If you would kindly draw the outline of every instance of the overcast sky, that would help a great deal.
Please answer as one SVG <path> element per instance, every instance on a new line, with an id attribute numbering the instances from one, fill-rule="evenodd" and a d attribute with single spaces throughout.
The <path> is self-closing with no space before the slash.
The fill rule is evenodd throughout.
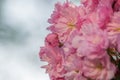
<path id="1" fill-rule="evenodd" d="M 49 80 L 49 78 L 47 74 L 45 74 L 45 70 L 40 68 L 40 67 L 44 63 L 40 62 L 38 54 L 40 46 L 43 46 L 44 44 L 44 38 L 47 34 L 46 28 L 48 25 L 47 20 L 52 12 L 54 5 L 55 2 L 57 2 L 57 0 L 1 0 L 0 4 L 2 4 L 0 13 L 1 11 L 0 17 L 1 15 L 0 29 L 4 29 L 2 30 L 0 30 L 0 70 L 0 80 Z"/>

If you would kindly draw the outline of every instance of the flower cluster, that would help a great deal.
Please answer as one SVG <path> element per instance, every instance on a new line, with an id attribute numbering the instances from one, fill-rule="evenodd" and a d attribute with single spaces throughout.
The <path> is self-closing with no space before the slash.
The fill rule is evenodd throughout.
<path id="1" fill-rule="evenodd" d="M 120 0 L 81 0 L 81 2 L 79 6 L 77 6 L 71 2 L 67 0 L 66 2 L 62 4 L 58 2 L 58 3 L 55 4 L 55 8 L 52 14 L 50 19 L 47 20 L 50 24 L 50 25 L 47 29 L 51 31 L 51 33 L 49 33 L 45 39 L 45 46 L 41 47 L 39 55 L 41 60 L 45 61 L 49 63 L 41 68 L 45 68 L 50 77 L 50 80 L 119 80 L 120 78 L 120 26 Z"/>

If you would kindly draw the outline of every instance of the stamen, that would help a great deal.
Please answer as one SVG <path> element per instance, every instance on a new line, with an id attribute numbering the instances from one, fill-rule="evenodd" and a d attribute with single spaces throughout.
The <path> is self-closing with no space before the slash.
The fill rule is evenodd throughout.
<path id="1" fill-rule="evenodd" d="M 66 24 L 68 25 L 68 27 L 72 29 L 75 28 L 75 25 L 71 23 Z"/>

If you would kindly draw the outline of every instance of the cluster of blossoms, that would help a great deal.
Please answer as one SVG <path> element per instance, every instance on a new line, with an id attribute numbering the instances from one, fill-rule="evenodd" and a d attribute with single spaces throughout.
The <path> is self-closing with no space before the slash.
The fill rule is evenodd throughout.
<path id="1" fill-rule="evenodd" d="M 51 31 L 52 32 L 46 36 L 45 41 L 45 46 L 41 47 L 39 55 L 41 60 L 44 61 L 48 62 L 48 64 L 41 67 L 45 68 L 50 77 L 50 80 L 120 80 L 120 0 L 81 0 L 81 2 L 79 6 L 77 6 L 74 4 L 68 1 L 62 4 L 58 2 L 55 6 L 55 11 L 54 9 L 53 13 L 48 21 L 50 25 L 47 29 Z"/>

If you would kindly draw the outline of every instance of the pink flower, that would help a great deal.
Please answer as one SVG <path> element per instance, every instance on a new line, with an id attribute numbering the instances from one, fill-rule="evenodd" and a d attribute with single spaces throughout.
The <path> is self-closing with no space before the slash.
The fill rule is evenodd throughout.
<path id="1" fill-rule="evenodd" d="M 70 54 L 72 55 L 69 55 L 65 57 L 65 63 L 64 64 L 65 68 L 64 66 L 66 73 L 64 74 L 65 76 L 65 80 L 78 80 L 83 79 L 81 80 L 85 80 L 87 79 L 83 76 L 82 75 L 82 70 L 83 66 L 82 59 L 75 54 Z"/>
<path id="2" fill-rule="evenodd" d="M 46 68 L 46 72 L 49 73 L 50 76 L 54 76 L 55 78 L 62 77 L 64 76 L 62 76 L 65 71 L 64 70 L 64 65 L 63 67 L 64 59 L 64 54 L 62 49 L 61 48 L 52 46 L 48 44 L 47 43 L 45 47 L 41 47 L 40 54 L 39 52 L 40 58 L 43 62 L 44 61 L 48 62 L 48 65 L 43 66 L 43 68 Z"/>
<path id="3" fill-rule="evenodd" d="M 60 43 L 58 39 L 58 35 L 54 33 L 50 33 L 52 34 L 48 34 L 45 41 L 47 42 L 45 43 L 51 46 L 55 47 L 60 45 Z"/>
<path id="4" fill-rule="evenodd" d="M 117 38 L 117 49 L 120 54 L 120 33 Z"/>
<path id="5" fill-rule="evenodd" d="M 66 75 L 65 80 L 88 80 L 88 79 L 84 77 L 81 73 L 77 73 L 74 71 L 72 71 L 68 73 L 65 75 L 65 77 Z"/>
<path id="6" fill-rule="evenodd" d="M 110 18 L 112 14 L 112 12 L 111 8 L 109 8 L 104 6 L 100 6 L 96 9 L 98 10 L 96 10 L 90 14 L 88 16 L 88 20 L 90 20 L 91 21 L 93 25 L 100 27 L 101 29 L 105 29 L 106 27 L 106 23 L 108 23 Z M 104 13 L 103 14 L 103 12 L 104 12 Z"/>
<path id="7" fill-rule="evenodd" d="M 99 1 L 100 0 L 80 0 L 82 4 L 84 4 L 85 7 L 87 12 L 91 12 L 95 10 L 98 5 Z"/>
<path id="8" fill-rule="evenodd" d="M 113 6 L 111 6 L 113 2 L 113 0 L 80 0 L 83 5 L 85 6 L 86 10 L 86 11 L 88 14 L 96 10 L 100 10 L 96 8 L 100 7 L 104 7 L 111 8 Z M 108 9 L 108 11 L 109 11 L 109 10 Z M 104 13 L 103 12 L 103 14 L 104 14 Z"/>
<path id="9" fill-rule="evenodd" d="M 114 7 L 113 5 L 114 11 L 120 11 L 120 0 L 115 0 L 114 3 Z"/>
<path id="10" fill-rule="evenodd" d="M 53 76 L 52 77 L 51 75 L 50 80 L 65 80 L 65 78 L 64 77 L 60 77 L 56 78 Z"/>
<path id="11" fill-rule="evenodd" d="M 108 33 L 109 36 L 108 36 L 111 44 L 115 46 L 116 46 L 116 40 L 119 33 L 120 35 L 120 12 L 115 12 L 112 18 L 111 19 L 111 23 L 110 21 L 107 25 L 107 29 Z"/>
<path id="12" fill-rule="evenodd" d="M 50 30 L 54 33 L 58 34 L 60 36 L 58 36 L 60 41 L 63 42 L 67 39 L 71 31 L 77 28 L 77 26 L 78 28 L 81 22 L 79 21 L 81 21 L 80 18 L 80 13 L 78 12 L 81 12 L 81 15 L 83 15 L 84 11 L 83 12 L 81 11 L 79 11 L 79 7 L 78 7 L 71 3 L 67 2 L 63 4 L 63 5 L 59 3 L 58 2 L 55 6 L 55 9 L 52 15 L 51 14 L 51 18 L 47 21 L 51 24 L 52 24 L 48 29 Z M 82 8 L 81 10 L 83 10 Z"/>
<path id="13" fill-rule="evenodd" d="M 111 4 L 112 4 L 113 0 L 104 0 L 106 1 L 102 0 L 81 0 L 84 5 L 86 10 L 85 10 L 87 14 L 86 15 L 85 21 L 86 19 L 85 23 L 82 24 L 85 24 L 86 22 L 90 22 L 95 26 L 97 26 L 103 29 L 107 28 L 106 27 L 106 23 L 108 23 L 110 19 L 111 15 L 112 17 L 113 12 Z"/>
<path id="14" fill-rule="evenodd" d="M 103 30 L 98 27 L 93 25 L 90 23 L 86 24 L 84 24 L 81 29 L 81 31 L 83 35 L 83 37 L 82 35 L 83 39 L 87 41 L 93 45 L 97 47 L 98 45 L 99 48 L 106 49 L 108 48 L 108 43 L 109 43 L 108 39 L 108 35 L 106 31 L 107 30 Z"/>
<path id="15" fill-rule="evenodd" d="M 115 64 L 114 66 L 112 63 L 111 63 L 108 55 L 105 56 L 99 59 L 97 58 L 90 60 L 92 59 L 89 59 L 85 58 L 84 63 L 83 71 L 85 72 L 83 72 L 84 76 L 85 76 L 90 79 L 95 80 L 110 80 L 114 77 L 116 70 Z"/>
<path id="16" fill-rule="evenodd" d="M 93 58 L 97 57 L 99 58 L 105 55 L 104 52 L 108 47 L 109 43 L 108 45 L 109 42 L 108 39 L 107 35 L 108 36 L 106 31 L 103 31 L 102 29 L 95 27 L 90 24 L 84 24 L 81 29 L 81 30 L 80 34 L 79 32 L 75 34 L 75 32 L 78 32 L 76 31 L 70 36 L 74 35 L 75 36 L 70 39 L 71 41 L 71 46 L 76 49 L 76 54 L 77 52 L 78 56 L 88 56 L 89 58 Z"/>
<path id="17" fill-rule="evenodd" d="M 73 71 L 77 72 L 78 70 L 78 72 L 82 69 L 81 58 L 79 58 L 76 54 L 72 54 L 70 55 L 65 57 L 65 63 L 64 64 L 66 71 L 71 72 L 69 71 Z M 78 61 L 80 62 L 77 62 Z"/>
<path id="18" fill-rule="evenodd" d="M 41 67 L 45 68 L 50 77 L 50 80 L 110 80 L 115 77 L 116 71 L 118 69 L 117 64 L 119 59 L 118 58 L 114 56 L 118 56 L 120 52 L 120 13 L 119 8 L 120 4 L 120 0 L 81 0 L 82 4 L 79 6 L 77 6 L 67 1 L 63 4 L 58 3 L 55 5 L 55 9 L 52 14 L 50 19 L 47 21 L 51 24 L 50 25 L 47 29 L 51 31 L 52 32 L 46 36 L 45 41 L 45 46 L 41 48 L 39 55 L 41 60 L 47 62 L 48 64 Z"/>

